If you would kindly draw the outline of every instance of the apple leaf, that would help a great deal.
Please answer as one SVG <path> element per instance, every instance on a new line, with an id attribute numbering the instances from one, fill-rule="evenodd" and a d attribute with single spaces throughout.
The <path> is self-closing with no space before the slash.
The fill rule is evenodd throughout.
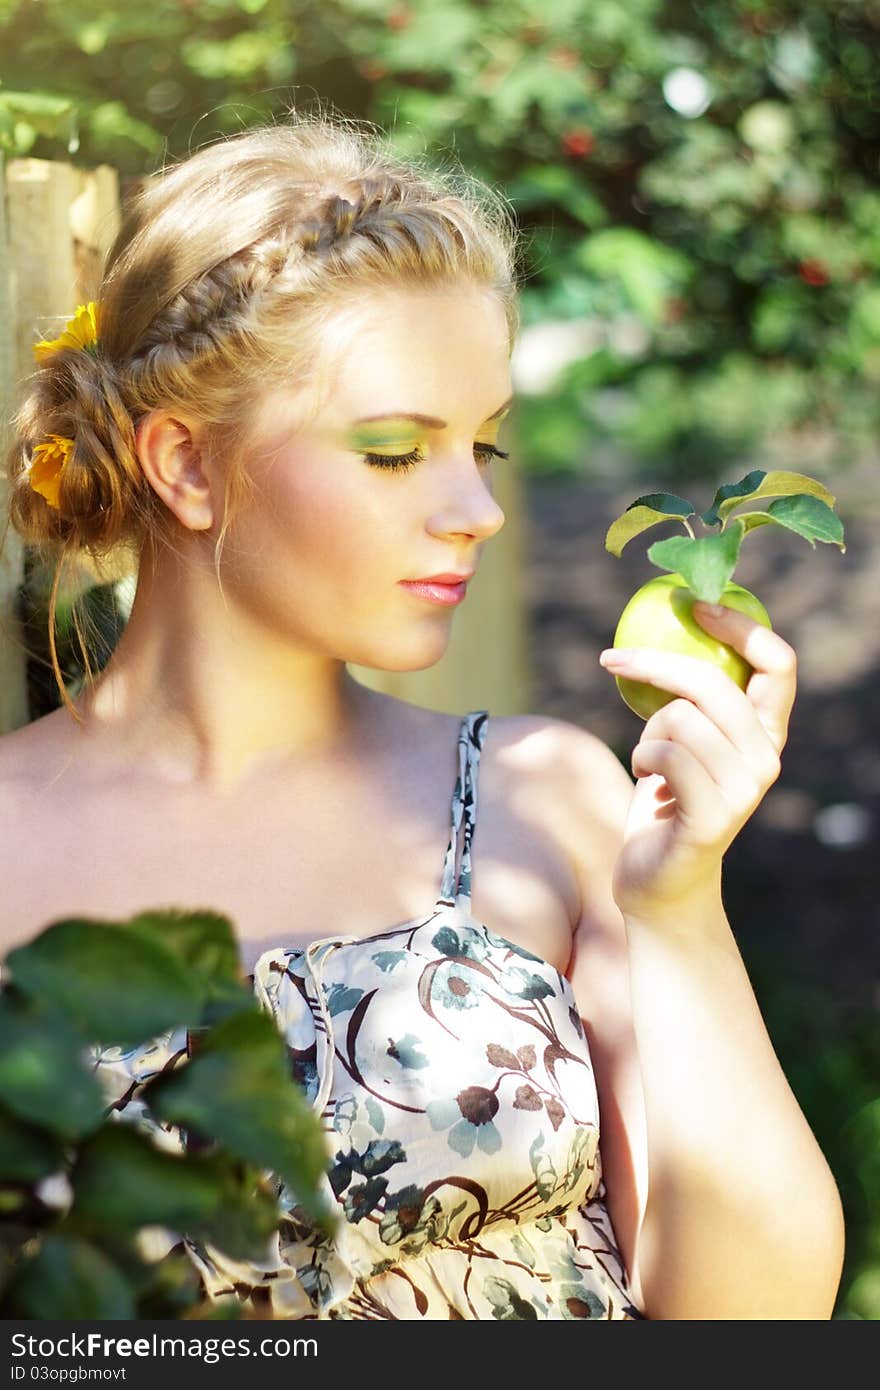
<path id="1" fill-rule="evenodd" d="M 610 526 L 605 536 L 605 548 L 619 558 L 625 545 L 636 536 L 653 526 L 668 520 L 678 520 L 695 514 L 695 508 L 691 502 L 673 494 L 663 493 L 652 493 L 636 498 Z"/>
<path id="2" fill-rule="evenodd" d="M 795 496 L 781 498 L 771 503 L 766 512 L 740 513 L 737 519 L 743 521 L 746 533 L 758 526 L 769 523 L 780 525 L 807 539 L 815 550 L 816 540 L 839 545 L 842 554 L 847 553 L 843 539 L 844 531 L 842 522 L 825 503 L 815 497 L 800 494 Z"/>
<path id="3" fill-rule="evenodd" d="M 730 527 L 716 535 L 704 538 L 676 537 L 655 543 L 647 552 L 648 559 L 659 568 L 680 574 L 696 597 L 706 602 L 717 604 L 736 567 L 740 546 L 746 530 L 741 518 L 735 518 Z"/>
<path id="4" fill-rule="evenodd" d="M 762 470 L 753 470 L 736 484 L 726 484 L 717 489 L 711 508 L 699 518 L 708 526 L 715 526 L 723 523 L 733 509 L 759 498 L 790 496 L 796 494 L 809 494 L 833 509 L 836 499 L 820 482 L 801 473 L 779 470 L 766 473 Z"/>

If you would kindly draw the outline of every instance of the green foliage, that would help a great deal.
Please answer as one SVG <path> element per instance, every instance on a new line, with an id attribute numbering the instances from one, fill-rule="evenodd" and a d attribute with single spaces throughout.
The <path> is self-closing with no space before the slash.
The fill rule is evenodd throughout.
<path id="1" fill-rule="evenodd" d="M 12 1308 L 28 1318 L 101 1319 L 134 1319 L 137 1315 L 134 1301 L 121 1268 L 99 1248 L 81 1237 L 50 1235 L 45 1237 L 37 1251 L 25 1260 L 14 1286 Z"/>
<path id="2" fill-rule="evenodd" d="M 50 998 L 85 1036 L 106 1046 L 130 1047 L 175 1026 L 195 1027 L 200 1017 L 202 1001 L 199 990 L 171 951 L 130 925 L 121 930 L 110 924 L 67 919 L 48 926 L 36 940 L 11 952 L 7 962 L 19 987 L 34 999 Z M 119 990 L 119 980 L 125 979 L 125 992 Z"/>
<path id="3" fill-rule="evenodd" d="M 62 1012 L 58 1017 L 38 1000 L 20 1000 L 5 993 L 0 998 L 0 1102 L 12 1115 L 41 1127 L 63 1139 L 77 1139 L 88 1133 L 102 1119 L 102 1097 L 96 1081 L 80 1064 L 78 1055 L 82 1045 L 78 1031 Z"/>
<path id="4" fill-rule="evenodd" d="M 320 1125 L 290 1078 L 284 1041 L 240 974 L 232 923 L 218 913 L 150 911 L 118 923 L 72 919 L 55 922 L 27 944 L 8 953 L 0 997 L 0 1317 L 117 1318 L 207 1316 L 194 1266 L 178 1251 L 151 1263 L 140 1250 L 139 1237 L 146 1228 L 159 1227 L 214 1245 L 236 1259 L 260 1260 L 280 1218 L 280 1179 L 307 1217 L 328 1228 L 330 1216 L 318 1193 L 326 1159 Z M 186 1030 L 187 1046 L 174 1066 L 141 1084 L 139 1126 L 119 1120 L 93 1071 L 97 1048 L 141 1043 L 178 1028 Z M 183 1153 L 157 1146 L 143 1127 L 146 1120 L 182 1125 Z"/>
<path id="5" fill-rule="evenodd" d="M 691 502 L 674 494 L 654 493 L 637 497 L 609 527 L 605 539 L 605 548 L 618 558 L 629 541 L 657 525 L 672 520 L 682 523 L 688 534 L 657 542 L 646 551 L 649 559 L 656 567 L 679 574 L 698 600 L 717 604 L 733 576 L 744 537 L 759 526 L 780 526 L 801 536 L 815 549 L 816 541 L 837 544 L 845 554 L 843 525 L 833 510 L 836 499 L 821 483 L 803 474 L 779 470 L 753 470 L 737 483 L 720 485 L 710 508 L 699 516 L 704 527 L 718 527 L 716 535 L 697 538 L 687 518 L 696 513 Z M 774 499 L 766 511 L 746 512 L 732 518 L 733 509 L 767 497 Z"/>
<path id="6" fill-rule="evenodd" d="M 266 1014 L 252 1009 L 231 1014 L 199 1040 L 197 1056 L 186 1069 L 158 1079 L 151 1090 L 151 1101 L 159 1118 L 213 1135 L 242 1158 L 273 1170 L 281 1179 L 296 1189 L 304 1187 L 304 1174 L 313 1189 L 317 1184 L 325 1160 L 321 1133 L 311 1121 L 311 1111 L 298 1091 L 289 1089 L 287 1055 L 277 1046 L 277 1032 Z M 305 1191 L 299 1202 L 314 1218 L 320 1217 L 320 1207 Z M 279 1106 L 279 1096 L 287 1096 L 284 1104 Z"/>
<path id="7" fill-rule="evenodd" d="M 520 404 L 514 418 L 523 466 L 536 472 L 589 471 L 602 446 L 621 448 L 643 469 L 680 481 L 759 448 L 771 435 L 792 445 L 816 431 L 837 441 L 842 462 L 873 441 L 880 418 L 880 197 L 875 188 L 880 121 L 872 78 L 878 28 L 877 1 L 709 0 L 698 6 L 676 0 L 609 0 L 591 7 L 576 0 L 482 0 L 326 0 L 320 5 L 294 5 L 285 0 L 157 0 L 147 12 L 115 0 L 97 10 L 90 0 L 4 0 L 0 7 L 0 147 L 10 153 L 113 163 L 126 175 L 140 175 L 205 140 L 322 100 L 388 130 L 395 148 L 460 161 L 506 192 L 526 234 L 523 273 L 524 328 L 517 364 Z M 594 325 L 591 343 L 566 346 L 552 371 L 546 369 L 546 339 L 531 340 L 530 325 L 568 325 L 573 319 Z"/>

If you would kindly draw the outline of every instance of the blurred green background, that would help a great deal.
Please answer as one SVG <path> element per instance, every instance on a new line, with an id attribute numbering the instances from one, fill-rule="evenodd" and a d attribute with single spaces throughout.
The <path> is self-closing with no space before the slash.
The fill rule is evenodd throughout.
<path id="1" fill-rule="evenodd" d="M 155 0 L 148 6 L 75 0 L 0 0 L 0 145 L 7 155 L 111 164 L 132 181 L 211 138 L 320 101 L 382 126 L 397 149 L 460 163 L 506 193 L 523 228 L 523 328 L 514 359 L 516 442 L 548 563 L 564 544 L 550 507 L 539 516 L 542 483 L 576 489 L 579 547 L 592 486 L 628 483 L 608 504 L 608 521 L 651 480 L 708 506 L 716 482 L 780 463 L 824 476 L 868 465 L 866 499 L 877 509 L 876 431 L 880 418 L 880 85 L 877 81 L 880 0 L 706 0 L 690 4 L 651 0 L 483 0 L 298 0 Z M 752 908 L 783 916 L 795 900 L 774 892 L 761 851 L 790 843 L 752 832 L 736 846 L 729 907 L 779 1059 L 837 1177 L 846 1207 L 849 1250 L 835 1318 L 880 1318 L 880 1069 L 876 986 L 855 997 L 814 973 L 792 981 L 783 941 L 774 952 L 760 940 Z M 826 914 L 847 913 L 846 872 L 837 858 L 833 908 L 829 877 L 812 887 Z M 877 878 L 858 878 L 859 909 L 876 923 Z M 865 710 L 878 707 L 876 665 L 859 687 Z M 797 883 L 797 859 L 778 872 L 775 884 Z M 828 782 L 823 799 L 842 802 L 847 788 Z M 804 860 L 822 853 L 808 835 L 800 847 Z M 863 980 L 876 974 L 876 954 L 860 963 Z M 550 713 L 554 691 L 545 684 L 538 703 Z M 812 756 L 805 724 L 801 726 L 803 764 Z"/>
<path id="2" fill-rule="evenodd" d="M 134 176 L 210 137 L 278 114 L 291 97 L 303 105 L 316 92 L 346 113 L 378 121 L 402 150 L 447 151 L 509 194 L 527 234 L 523 304 L 526 330 L 521 347 L 519 438 L 528 469 L 553 472 L 582 467 L 599 444 L 618 443 L 670 479 L 701 473 L 706 458 L 730 457 L 768 433 L 833 432 L 840 459 L 870 445 L 880 419 L 880 190 L 877 185 L 880 121 L 876 53 L 880 30 L 877 0 L 702 0 L 701 4 L 634 0 L 483 0 L 156 0 L 148 6 L 69 0 L 0 0 L 0 142 L 9 153 L 109 163 Z"/>

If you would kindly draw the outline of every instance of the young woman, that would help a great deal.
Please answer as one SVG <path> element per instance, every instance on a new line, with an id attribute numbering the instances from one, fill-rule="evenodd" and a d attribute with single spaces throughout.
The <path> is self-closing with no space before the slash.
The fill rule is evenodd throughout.
<path id="1" fill-rule="evenodd" d="M 844 1232 L 836 1183 L 777 1062 L 721 903 L 721 862 L 727 847 L 777 777 L 795 691 L 796 655 L 783 638 L 731 610 L 704 622 L 756 668 L 746 694 L 706 662 L 637 650 L 618 669 L 678 695 L 646 723 L 628 774 L 601 740 L 575 725 L 537 715 L 493 719 L 485 709 L 452 718 L 367 690 L 345 666 L 422 670 L 443 656 L 465 587 L 505 518 L 492 493 L 516 332 L 515 233 L 503 203 L 477 183 L 394 158 L 373 133 L 324 116 L 300 117 L 208 146 L 146 184 L 109 256 L 98 303 L 38 353 L 39 364 L 19 413 L 9 467 L 12 523 L 29 543 L 101 554 L 124 542 L 139 551 L 138 589 L 128 624 L 108 665 L 74 700 L 0 740 L 3 953 L 60 916 L 126 917 L 149 906 L 214 907 L 233 918 L 257 996 L 276 1019 L 327 1134 L 329 1182 L 342 1219 L 331 1241 L 288 1212 L 264 1264 L 244 1265 L 187 1240 L 211 1296 L 231 1292 L 289 1318 L 830 1318 L 841 1272 Z M 137 1087 L 175 1054 L 175 1036 L 98 1059 L 109 1095 L 136 1109 Z"/>

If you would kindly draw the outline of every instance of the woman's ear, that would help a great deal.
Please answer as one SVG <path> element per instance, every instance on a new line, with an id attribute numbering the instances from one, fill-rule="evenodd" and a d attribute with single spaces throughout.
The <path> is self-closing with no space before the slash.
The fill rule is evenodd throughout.
<path id="1" fill-rule="evenodd" d="M 213 481 L 207 470 L 199 440 L 198 426 L 166 411 L 158 410 L 149 413 L 139 421 L 136 431 L 136 450 L 143 470 L 152 488 L 188 530 L 208 530 L 214 521 L 215 506 Z"/>

